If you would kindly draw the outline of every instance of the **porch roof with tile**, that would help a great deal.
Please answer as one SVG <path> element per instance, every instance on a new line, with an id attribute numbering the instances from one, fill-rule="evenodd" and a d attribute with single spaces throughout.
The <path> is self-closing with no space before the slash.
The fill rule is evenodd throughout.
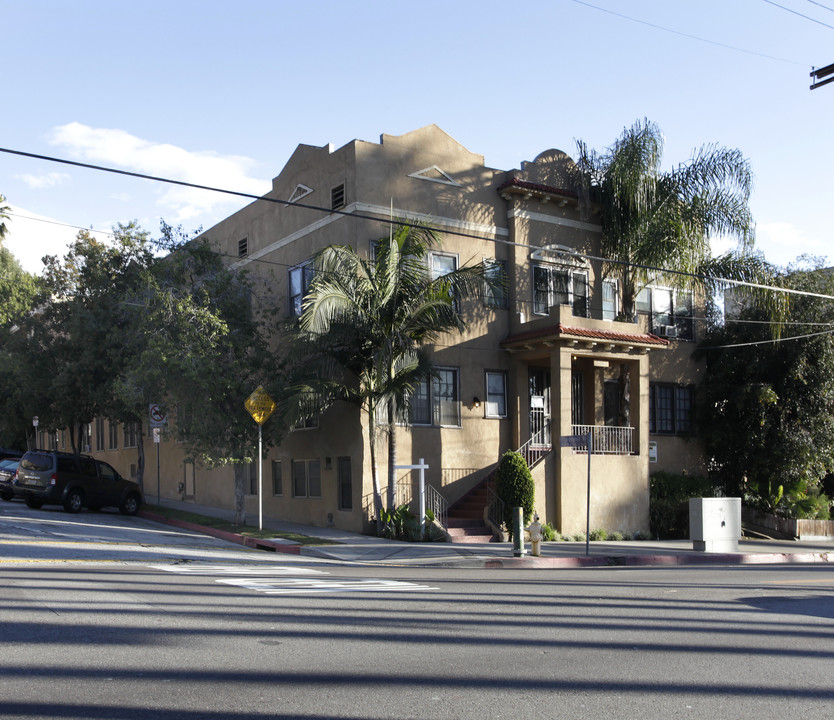
<path id="1" fill-rule="evenodd" d="M 559 323 L 508 335 L 499 345 L 510 353 L 532 348 L 538 345 L 565 344 L 574 344 L 592 348 L 596 346 L 612 346 L 620 350 L 640 349 L 645 350 L 667 348 L 670 341 L 649 333 L 630 333 L 611 330 L 603 330 L 572 326 Z"/>

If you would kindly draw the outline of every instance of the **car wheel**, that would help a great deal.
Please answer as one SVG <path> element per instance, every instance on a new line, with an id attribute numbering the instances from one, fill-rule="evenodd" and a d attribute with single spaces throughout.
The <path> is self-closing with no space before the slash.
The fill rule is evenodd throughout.
<path id="1" fill-rule="evenodd" d="M 3 492 L 1 493 L 0 494 L 0 498 L 1 498 L 6 501 L 11 501 L 13 497 L 13 493 L 11 492 Z"/>
<path id="2" fill-rule="evenodd" d="M 37 509 L 41 508 L 43 504 L 42 500 L 36 498 L 26 497 L 25 499 L 25 503 L 29 508 L 33 509 Z"/>
<path id="3" fill-rule="evenodd" d="M 65 511 L 71 513 L 79 513 L 83 506 L 83 493 L 77 489 L 71 489 L 68 493 L 64 501 L 63 506 Z"/>
<path id="4" fill-rule="evenodd" d="M 119 509 L 122 514 L 129 515 L 135 515 L 138 511 L 140 503 L 140 497 L 134 493 L 129 493 L 124 499 Z"/>

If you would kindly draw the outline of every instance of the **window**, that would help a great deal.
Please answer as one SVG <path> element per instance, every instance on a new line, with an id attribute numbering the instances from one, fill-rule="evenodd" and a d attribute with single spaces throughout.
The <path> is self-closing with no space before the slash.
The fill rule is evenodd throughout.
<path id="1" fill-rule="evenodd" d="M 272 460 L 272 492 L 273 496 L 283 496 L 283 489 L 282 466 L 281 461 Z"/>
<path id="2" fill-rule="evenodd" d="M 290 316 L 297 317 L 301 315 L 303 300 L 308 292 L 314 273 L 312 265 L 309 262 L 292 268 L 288 271 L 289 301 Z"/>
<path id="3" fill-rule="evenodd" d="M 112 420 L 108 422 L 108 449 L 113 450 L 118 449 L 118 424 Z"/>
<path id="4" fill-rule="evenodd" d="M 293 497 L 302 498 L 306 497 L 313 498 L 321 498 L 321 485 L 320 464 L 320 460 L 292 460 L 292 467 Z"/>
<path id="5" fill-rule="evenodd" d="M 102 451 L 105 449 L 105 445 L 104 418 L 98 417 L 95 421 L 96 430 L 95 434 L 96 438 L 96 451 Z"/>
<path id="6" fill-rule="evenodd" d="M 487 371 L 485 374 L 486 394 L 485 417 L 507 417 L 506 404 L 506 374 L 502 372 L 493 372 Z"/>
<path id="7" fill-rule="evenodd" d="M 248 255 L 248 238 L 244 238 L 238 241 L 238 257 L 244 257 Z"/>
<path id="8" fill-rule="evenodd" d="M 432 280 L 435 280 L 444 276 L 457 270 L 457 256 L 438 253 L 430 253 L 429 260 L 430 271 Z M 455 309 L 459 311 L 457 298 L 452 298 L 455 306 Z"/>
<path id="9" fill-rule="evenodd" d="M 575 271 L 559 267 L 547 265 L 535 265 L 533 269 L 533 284 L 534 288 L 533 309 L 535 314 L 548 314 L 551 307 L 562 305 L 571 305 L 573 309 L 573 315 L 581 317 L 588 317 L 588 276 L 586 271 Z"/>
<path id="10" fill-rule="evenodd" d="M 678 386 L 670 384 L 658 384 L 652 383 L 650 387 L 650 410 L 649 427 L 650 433 L 674 435 L 690 434 L 693 429 L 693 422 L 694 404 L 693 400 L 694 390 L 692 386 Z"/>
<path id="11" fill-rule="evenodd" d="M 92 423 L 84 423 L 80 429 L 80 447 L 82 452 L 90 452 L 92 447 Z"/>
<path id="12" fill-rule="evenodd" d="M 331 210 L 338 210 L 345 206 L 345 187 L 343 183 L 331 189 Z"/>
<path id="13" fill-rule="evenodd" d="M 641 290 L 637 297 L 637 311 L 641 314 L 647 314 L 650 319 L 649 326 L 650 332 L 662 337 L 694 340 L 693 296 L 691 291 L 665 288 L 658 288 L 652 287 Z"/>
<path id="14" fill-rule="evenodd" d="M 245 471 L 248 477 L 248 493 L 246 494 L 257 496 L 258 494 L 258 462 L 248 462 L 245 467 Z"/>
<path id="15" fill-rule="evenodd" d="M 138 423 L 124 423 L 124 448 L 133 448 L 138 446 Z"/>
<path id="16" fill-rule="evenodd" d="M 484 291 L 484 302 L 489 307 L 500 309 L 504 309 L 508 308 L 507 295 L 506 262 L 492 259 L 484 259 L 484 266 L 486 281 Z"/>
<path id="17" fill-rule="evenodd" d="M 301 420 L 293 426 L 293 430 L 312 429 L 317 429 L 319 425 L 318 418 L 318 414 L 310 417 Z"/>
<path id="18" fill-rule="evenodd" d="M 340 510 L 351 510 L 353 506 L 352 491 L 352 476 L 351 461 L 350 457 L 339 457 L 337 460 L 338 476 L 338 501 Z"/>
<path id="19" fill-rule="evenodd" d="M 603 280 L 602 289 L 602 320 L 614 320 L 618 314 L 618 281 L 613 278 L 607 278 Z"/>
<path id="20" fill-rule="evenodd" d="M 447 426 L 460 426 L 460 408 L 458 388 L 458 370 L 453 368 L 439 368 L 435 370 L 436 376 L 419 383 L 412 395 L 409 410 L 411 424 L 420 425 Z"/>

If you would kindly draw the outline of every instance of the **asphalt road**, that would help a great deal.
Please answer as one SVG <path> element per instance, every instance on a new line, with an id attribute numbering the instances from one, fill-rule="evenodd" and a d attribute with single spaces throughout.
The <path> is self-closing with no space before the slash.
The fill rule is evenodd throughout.
<path id="1" fill-rule="evenodd" d="M 252 551 L 133 518 L 101 513 L 68 516 L 60 511 L 33 511 L 20 504 L 0 503 L 0 718 L 127 718 L 237 720 L 241 718 L 711 718 L 830 718 L 834 713 L 834 572 L 824 565 L 718 567 L 542 569 L 530 570 L 355 566 Z"/>

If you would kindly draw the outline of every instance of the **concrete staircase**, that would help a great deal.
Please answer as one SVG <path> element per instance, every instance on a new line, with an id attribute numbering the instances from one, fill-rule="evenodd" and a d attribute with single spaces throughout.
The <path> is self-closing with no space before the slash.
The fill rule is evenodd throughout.
<path id="1" fill-rule="evenodd" d="M 484 511 L 489 502 L 487 486 L 494 488 L 494 472 L 490 474 L 466 495 L 449 508 L 447 516 L 447 530 L 451 543 L 484 543 L 493 541 L 492 530 L 484 524 Z"/>

